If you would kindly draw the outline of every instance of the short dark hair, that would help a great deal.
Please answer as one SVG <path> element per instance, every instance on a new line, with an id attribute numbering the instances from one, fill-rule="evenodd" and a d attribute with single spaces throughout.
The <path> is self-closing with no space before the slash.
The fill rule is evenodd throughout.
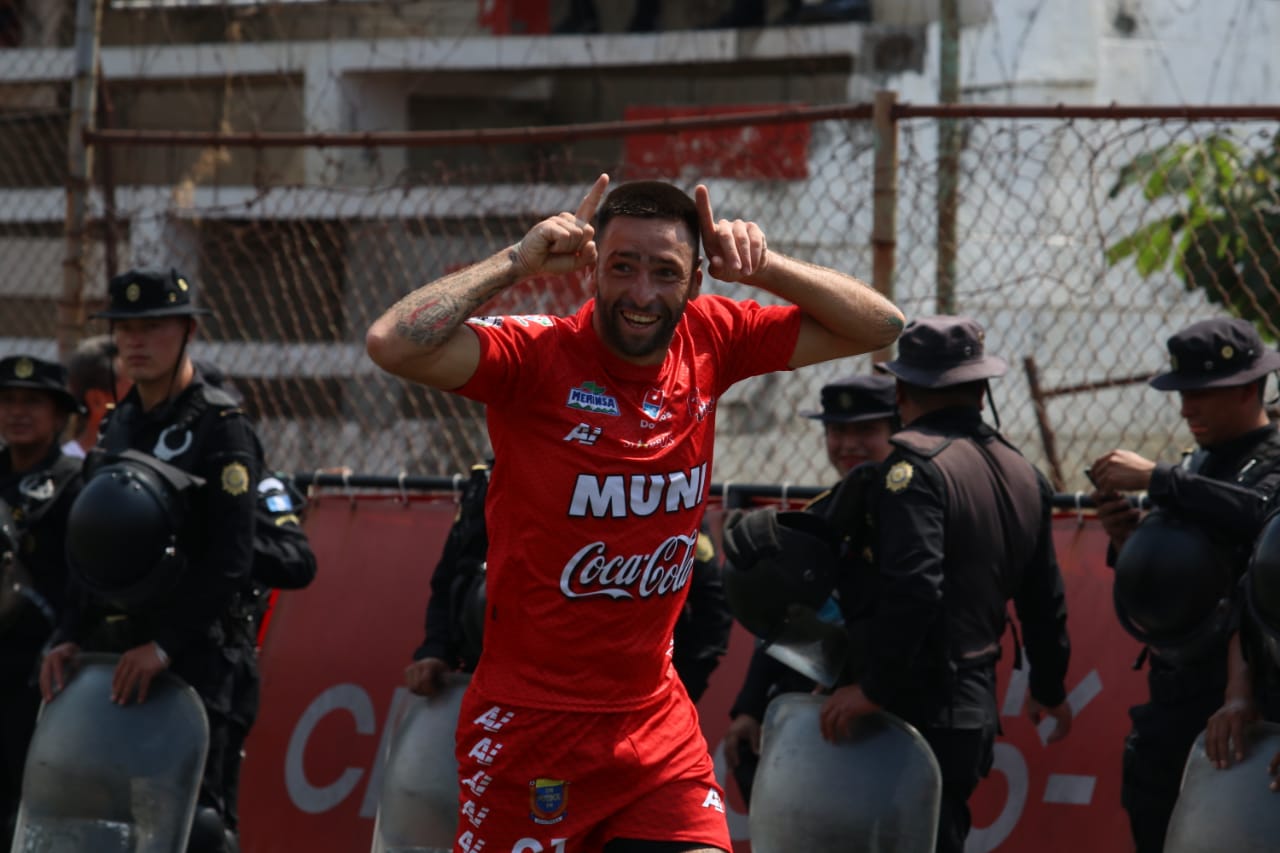
<path id="1" fill-rule="evenodd" d="M 683 222 L 689 231 L 695 261 L 699 258 L 700 246 L 700 229 L 698 211 L 692 198 L 686 193 L 670 183 L 659 181 L 637 181 L 621 184 L 607 195 L 597 213 L 595 227 L 597 241 L 602 237 L 609 222 L 616 216 L 669 220 Z"/>
<path id="2" fill-rule="evenodd" d="M 118 351 L 110 335 L 99 335 L 82 340 L 71 355 L 68 362 L 68 389 L 75 398 L 82 403 L 85 392 L 91 389 L 114 391 L 116 384 L 115 380 L 114 361 Z"/>

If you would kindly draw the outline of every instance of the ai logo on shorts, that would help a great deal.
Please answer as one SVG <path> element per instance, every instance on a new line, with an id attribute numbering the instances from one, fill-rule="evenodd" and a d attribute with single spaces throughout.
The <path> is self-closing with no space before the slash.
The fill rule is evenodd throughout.
<path id="1" fill-rule="evenodd" d="M 541 824 L 555 824 L 564 819 L 567 806 L 567 795 L 568 781 L 546 778 L 538 778 L 529 782 L 531 817 L 534 822 Z"/>

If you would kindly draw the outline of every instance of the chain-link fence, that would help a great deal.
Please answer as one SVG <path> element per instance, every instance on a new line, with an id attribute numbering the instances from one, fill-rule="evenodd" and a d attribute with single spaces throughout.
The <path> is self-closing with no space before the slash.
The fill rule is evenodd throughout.
<path id="1" fill-rule="evenodd" d="M 814 110 L 786 108 L 699 118 L 679 109 L 628 115 L 635 123 L 345 136 L 270 133 L 270 125 L 223 120 L 212 129 L 257 128 L 251 134 L 146 132 L 129 117 L 155 116 L 164 97 L 135 90 L 111 99 L 116 130 L 90 136 L 97 159 L 84 296 L 89 311 L 101 303 L 110 271 L 132 265 L 174 265 L 196 281 L 215 318 L 205 324 L 195 355 L 218 364 L 244 393 L 275 466 L 303 471 L 342 464 L 366 472 L 452 474 L 487 452 L 481 410 L 460 398 L 408 385 L 379 372 L 363 354 L 363 336 L 371 321 L 408 290 L 514 242 L 539 218 L 574 206 L 593 176 L 605 170 L 617 180 L 657 176 L 687 188 L 706 182 L 720 216 L 757 219 L 774 249 L 871 279 L 878 251 L 897 267 L 888 286 L 909 318 L 948 307 L 985 324 L 990 349 L 1010 361 L 1010 374 L 994 383 L 994 402 L 1005 431 L 1065 489 L 1085 488 L 1082 469 L 1098 454 L 1118 445 L 1167 459 L 1190 440 L 1178 420 L 1177 402 L 1140 381 L 1165 365 L 1164 338 L 1187 322 L 1228 310 L 1248 316 L 1274 338 L 1278 224 L 1276 110 L 1032 109 L 971 106 L 950 112 L 899 106 L 878 125 L 869 106 Z M 65 121 L 50 113 L 21 148 L 45 164 L 11 169 L 0 197 L 0 249 L 7 262 L 3 348 L 52 355 L 52 307 L 66 238 L 46 188 L 64 179 Z M 797 413 L 815 407 L 820 386 L 840 374 L 870 369 L 869 357 L 744 382 L 720 401 L 716 480 L 815 483 L 830 479 L 818 426 Z M 565 313 L 579 306 L 590 286 L 582 279 L 524 282 L 484 313 Z M 939 114 L 960 126 L 954 251 L 938 251 L 939 188 L 953 177 L 938 161 Z M 873 239 L 878 206 L 890 205 L 897 229 Z M 877 184 L 876 155 L 895 150 L 897 166 Z M 741 286 L 708 282 L 708 291 L 768 298 Z M 297 104 L 286 79 L 277 104 Z M 938 300 L 940 268 L 954 291 Z M 271 103 L 255 101 L 254 116 L 271 116 Z M 251 109 L 225 92 L 221 103 Z"/>

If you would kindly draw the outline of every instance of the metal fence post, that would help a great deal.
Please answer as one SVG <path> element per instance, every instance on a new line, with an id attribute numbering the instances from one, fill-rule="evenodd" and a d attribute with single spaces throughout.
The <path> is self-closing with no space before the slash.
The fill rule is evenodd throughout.
<path id="1" fill-rule="evenodd" d="M 58 303 L 57 339 L 58 357 L 65 360 L 82 336 L 86 320 L 83 296 L 87 239 L 88 199 L 92 169 L 92 151 L 84 139 L 84 131 L 93 129 L 95 117 L 96 77 L 103 0 L 76 0 L 74 63 L 69 124 L 65 227 L 66 251 L 63 263 L 63 287 Z"/>
<path id="2" fill-rule="evenodd" d="M 896 239 L 897 176 L 898 167 L 897 126 L 894 111 L 896 103 L 896 92 L 883 90 L 876 92 L 873 109 L 874 159 L 873 175 L 872 282 L 875 289 L 889 299 L 893 300 Z M 872 359 L 878 363 L 892 358 L 892 346 L 874 352 Z"/>

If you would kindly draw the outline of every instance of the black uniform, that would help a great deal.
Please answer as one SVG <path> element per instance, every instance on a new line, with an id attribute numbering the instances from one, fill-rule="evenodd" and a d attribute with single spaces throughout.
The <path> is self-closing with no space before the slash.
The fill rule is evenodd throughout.
<path id="1" fill-rule="evenodd" d="M 1015 602 L 1031 667 L 1030 690 L 1036 700 L 1049 707 L 1062 704 L 1069 653 L 1064 592 L 1051 538 L 1051 488 L 1029 463 L 992 428 L 983 423 L 977 408 L 950 408 L 923 415 L 893 437 L 894 451 L 882 466 L 885 481 L 878 497 L 879 583 L 866 672 L 860 682 L 867 697 L 917 727 L 933 749 L 941 767 L 943 788 L 937 850 L 961 852 L 970 824 L 967 799 L 991 766 L 997 723 L 995 671 L 1010 598 Z"/>
<path id="2" fill-rule="evenodd" d="M 15 474 L 8 449 L 0 451 L 0 499 L 6 503 L 12 515 L 18 547 L 16 571 L 21 574 L 22 592 L 13 598 L 14 608 L 0 617 L 0 705 L 0 841 L 8 838 L 4 824 L 14 816 L 21 798 L 21 785 L 27 749 L 32 736 L 40 701 L 37 679 L 41 653 L 65 608 L 68 578 L 65 550 L 66 521 L 70 507 L 82 485 L 81 460 L 63 455 L 56 440 L 49 453 L 36 468 Z"/>
<path id="3" fill-rule="evenodd" d="M 228 764 L 235 764 L 232 747 L 234 675 L 238 667 L 253 666 L 252 638 L 247 630 L 241 591 L 248 582 L 253 558 L 255 491 L 260 471 L 257 441 L 243 413 L 228 395 L 204 383 L 198 373 L 190 385 L 175 397 L 144 413 L 135 387 L 108 417 L 86 469 L 90 480 L 97 461 L 129 449 L 149 454 L 205 481 L 203 486 L 191 492 L 183 529 L 178 532 L 178 546 L 187 563 L 176 587 L 149 605 L 127 613 L 115 612 L 86 592 L 65 625 L 65 637 L 86 648 L 121 652 L 154 640 L 169 657 L 171 670 L 194 688 L 205 705 L 210 725 L 210 744 L 199 801 L 224 817 L 234 814 L 227 791 Z"/>
<path id="4" fill-rule="evenodd" d="M 1227 679 L 1226 635 L 1202 659 L 1173 666 L 1155 653 L 1148 656 L 1149 701 L 1129 709 L 1132 726 L 1124 745 L 1122 799 L 1139 853 L 1163 850 L 1166 829 L 1176 801 L 1187 756 L 1196 737 L 1205 729 L 1209 717 L 1221 706 Z M 1233 571 L 1242 574 L 1252 546 L 1280 485 L 1280 434 L 1272 425 L 1189 455 L 1182 465 L 1158 464 L 1152 475 L 1148 494 L 1154 506 L 1198 526 L 1214 541 L 1231 546 L 1235 556 Z"/>
<path id="5" fill-rule="evenodd" d="M 472 672 L 478 662 L 482 643 L 485 567 L 488 541 L 484 507 L 491 466 L 482 464 L 475 465 L 460 497 L 459 509 L 431 579 L 431 594 L 424 617 L 424 641 L 413 653 L 413 661 L 435 657 L 464 672 Z M 727 649 L 732 620 L 724 596 L 721 574 L 709 537 L 700 535 L 687 601 L 674 629 L 673 665 L 691 698 L 696 702 L 706 688 L 710 675 Z"/>

